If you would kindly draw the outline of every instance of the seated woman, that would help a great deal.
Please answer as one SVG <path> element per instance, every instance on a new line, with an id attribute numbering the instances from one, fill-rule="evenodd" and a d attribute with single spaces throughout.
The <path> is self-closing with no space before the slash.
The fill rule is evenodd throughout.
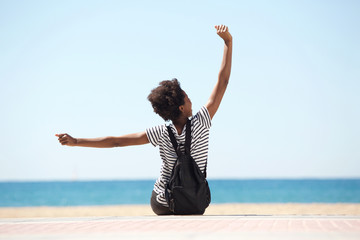
<path id="1" fill-rule="evenodd" d="M 192 104 L 185 91 L 181 89 L 180 84 L 177 79 L 162 81 L 157 88 L 153 89 L 148 97 L 148 99 L 151 103 L 155 113 L 159 115 L 166 121 L 171 121 L 170 127 L 182 152 L 185 140 L 185 126 L 188 119 L 191 118 L 191 137 L 190 154 L 197 164 L 202 172 L 206 171 L 207 160 L 208 156 L 208 142 L 209 130 L 211 126 L 211 121 L 217 111 L 226 90 L 230 76 L 232 55 L 232 37 L 225 25 L 216 25 L 217 34 L 225 41 L 223 58 L 217 81 L 208 101 L 193 117 L 192 112 Z M 150 143 L 155 146 L 159 146 L 160 156 L 162 160 L 162 164 L 160 176 L 155 183 L 151 198 L 151 206 L 154 212 L 158 215 L 174 214 L 170 210 L 165 197 L 165 187 L 168 182 L 175 162 L 177 158 L 176 152 L 172 145 L 166 125 L 162 125 L 153 127 L 142 132 L 124 135 L 117 137 L 106 137 L 86 139 L 84 138 L 74 138 L 66 133 L 56 135 L 61 145 L 104 148 L 119 147 L 134 145 L 138 145 Z"/>

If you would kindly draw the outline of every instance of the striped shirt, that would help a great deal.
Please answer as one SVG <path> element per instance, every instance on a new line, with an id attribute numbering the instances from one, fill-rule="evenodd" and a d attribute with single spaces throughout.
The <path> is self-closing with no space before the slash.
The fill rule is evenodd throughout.
<path id="1" fill-rule="evenodd" d="M 160 176 L 155 183 L 154 187 L 154 191 L 157 195 L 157 201 L 164 206 L 168 207 L 165 197 L 165 186 L 169 181 L 173 167 L 177 159 L 177 156 L 174 148 L 171 142 L 166 125 L 162 125 L 146 129 L 146 133 L 150 142 L 154 147 L 159 146 L 160 156 L 162 160 L 162 164 L 160 174 Z M 211 127 L 211 119 L 207 109 L 204 105 L 198 113 L 191 118 L 191 137 L 190 154 L 198 165 L 201 171 L 204 173 L 207 162 L 208 152 L 209 128 Z M 179 145 L 182 152 L 184 152 L 186 125 L 179 136 L 174 124 L 169 124 Z"/>

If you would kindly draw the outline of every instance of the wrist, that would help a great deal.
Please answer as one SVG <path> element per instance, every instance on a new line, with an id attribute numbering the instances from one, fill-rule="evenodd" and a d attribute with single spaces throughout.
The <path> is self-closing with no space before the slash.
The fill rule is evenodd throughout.
<path id="1" fill-rule="evenodd" d="M 224 41 L 225 44 L 227 45 L 231 45 L 232 43 L 232 37 L 231 39 L 225 40 Z"/>

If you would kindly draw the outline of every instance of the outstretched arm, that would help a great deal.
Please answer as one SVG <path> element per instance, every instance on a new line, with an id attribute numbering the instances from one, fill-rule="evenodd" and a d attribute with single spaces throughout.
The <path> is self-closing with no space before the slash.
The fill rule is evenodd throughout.
<path id="1" fill-rule="evenodd" d="M 218 76 L 218 80 L 216 84 L 206 105 L 210 115 L 211 119 L 212 119 L 219 107 L 227 87 L 230 76 L 231 71 L 232 51 L 232 37 L 229 31 L 227 26 L 221 25 L 214 26 L 215 27 L 219 36 L 223 39 L 225 44 L 224 46 L 224 50 L 222 62 Z"/>
<path id="2" fill-rule="evenodd" d="M 136 145 L 140 145 L 149 143 L 148 139 L 145 132 L 139 132 L 141 133 L 136 133 L 125 135 L 118 137 L 112 137 L 90 138 L 74 138 L 68 134 L 58 134 L 54 135 L 57 136 L 59 141 L 62 145 L 73 146 L 89 147 L 102 148 L 106 148 L 119 147 Z"/>

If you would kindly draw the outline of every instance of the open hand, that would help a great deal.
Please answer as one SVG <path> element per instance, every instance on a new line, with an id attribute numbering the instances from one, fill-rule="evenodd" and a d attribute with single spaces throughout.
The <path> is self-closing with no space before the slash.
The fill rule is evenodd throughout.
<path id="1" fill-rule="evenodd" d="M 62 145 L 72 146 L 75 146 L 77 144 L 77 140 L 76 139 L 72 137 L 68 134 L 64 133 L 66 134 L 55 134 L 56 138 L 57 136 L 59 141 Z"/>
<path id="2" fill-rule="evenodd" d="M 232 38 L 231 34 L 230 34 L 227 26 L 223 25 L 216 25 L 215 27 L 217 31 L 217 33 L 226 43 L 228 42 L 232 42 Z"/>

